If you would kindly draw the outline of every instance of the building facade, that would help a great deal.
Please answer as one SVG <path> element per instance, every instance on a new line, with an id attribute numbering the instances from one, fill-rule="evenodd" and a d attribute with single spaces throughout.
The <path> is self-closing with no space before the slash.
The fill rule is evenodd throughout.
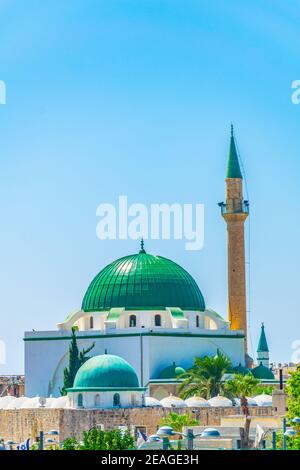
<path id="1" fill-rule="evenodd" d="M 228 356 L 234 366 L 245 366 L 245 358 L 248 366 L 247 354 L 246 283 L 245 272 L 244 223 L 248 215 L 248 202 L 243 199 L 243 183 L 232 129 L 226 180 L 226 203 L 220 203 L 222 214 L 227 224 L 228 240 L 228 320 L 224 319 L 212 309 L 206 306 L 203 294 L 194 279 L 185 269 L 169 259 L 147 253 L 142 242 L 139 252 L 114 261 L 99 272 L 91 282 L 83 299 L 81 308 L 71 314 L 52 331 L 33 331 L 25 333 L 25 356 L 26 396 L 58 396 L 63 383 L 64 369 L 68 366 L 70 342 L 73 328 L 76 332 L 79 349 L 87 349 L 94 343 L 91 354 L 95 356 L 107 354 L 119 356 L 128 362 L 135 370 L 141 387 L 156 387 L 164 383 L 169 384 L 177 377 L 161 377 L 162 371 L 175 364 L 184 370 L 192 366 L 195 357 L 215 355 L 218 351 Z"/>

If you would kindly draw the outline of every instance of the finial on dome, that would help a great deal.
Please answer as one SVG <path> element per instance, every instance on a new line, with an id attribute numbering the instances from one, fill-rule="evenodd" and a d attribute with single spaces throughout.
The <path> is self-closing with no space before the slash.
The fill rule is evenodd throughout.
<path id="1" fill-rule="evenodd" d="M 231 125 L 231 137 L 234 137 L 234 130 L 232 122 Z"/>
<path id="2" fill-rule="evenodd" d="M 146 253 L 145 249 L 144 248 L 144 240 L 142 236 L 140 244 L 140 249 L 139 253 Z"/>

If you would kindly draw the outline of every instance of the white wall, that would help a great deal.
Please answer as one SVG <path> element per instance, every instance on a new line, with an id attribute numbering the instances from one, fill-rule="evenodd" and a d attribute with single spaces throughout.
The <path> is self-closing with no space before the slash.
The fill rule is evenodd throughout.
<path id="1" fill-rule="evenodd" d="M 117 393 L 120 395 L 120 405 L 122 408 L 129 407 L 139 407 L 143 406 L 143 392 L 139 391 L 108 391 L 98 392 L 82 392 L 81 394 L 83 398 L 83 408 L 113 408 L 114 398 L 114 394 Z M 68 395 L 70 402 L 71 408 L 78 408 L 78 396 L 80 392 L 69 392 Z"/>
<path id="2" fill-rule="evenodd" d="M 95 347 L 88 355 L 93 356 L 107 353 L 121 356 L 133 366 L 138 376 L 140 386 L 146 386 L 150 378 L 157 378 L 160 371 L 165 367 L 171 365 L 174 361 L 185 368 L 190 367 L 195 356 L 212 355 L 216 354 L 218 348 L 227 354 L 235 365 L 244 364 L 244 345 L 243 338 L 235 338 L 235 332 L 227 331 L 225 337 L 216 337 L 216 332 L 198 329 L 196 333 L 209 335 L 209 337 L 191 336 L 190 330 L 180 330 L 181 335 L 190 334 L 186 337 L 174 333 L 174 329 L 164 330 L 163 336 L 141 336 L 140 333 L 150 333 L 151 330 L 132 328 L 126 331 L 126 336 L 119 336 L 123 330 L 115 330 L 115 334 L 107 335 L 101 334 L 94 338 L 86 337 L 97 335 L 94 331 L 79 332 L 77 337 L 79 349 L 87 348 L 95 341 Z M 71 334 L 67 330 L 57 332 L 30 332 L 26 336 L 35 339 L 34 341 L 25 341 L 25 396 L 49 396 L 49 394 L 60 396 L 59 389 L 63 383 L 63 371 L 68 363 L 68 350 L 71 339 L 62 339 Z M 143 354 L 143 361 L 141 361 L 141 345 Z M 53 339 L 42 340 L 43 337 L 49 337 Z M 137 336 L 128 336 L 134 332 Z"/>
<path id="3" fill-rule="evenodd" d="M 206 355 L 212 356 L 216 354 L 218 349 L 229 357 L 234 365 L 244 364 L 244 342 L 243 338 L 234 338 L 231 336 L 224 338 L 217 338 L 213 336 L 211 338 L 195 337 L 186 337 L 173 336 L 169 337 L 150 337 L 149 366 L 149 374 L 151 378 L 157 378 L 162 369 L 170 365 L 174 362 L 178 365 L 186 369 L 192 366 L 195 357 L 200 357 Z"/>

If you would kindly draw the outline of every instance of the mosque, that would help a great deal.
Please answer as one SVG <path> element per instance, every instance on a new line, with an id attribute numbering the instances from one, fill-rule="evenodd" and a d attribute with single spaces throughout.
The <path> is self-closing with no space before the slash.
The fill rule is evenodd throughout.
<path id="1" fill-rule="evenodd" d="M 162 400 L 176 390 L 179 375 L 192 366 L 195 357 L 212 356 L 220 351 L 228 356 L 237 371 L 250 367 L 255 377 L 272 381 L 274 377 L 269 367 L 269 353 L 263 325 L 258 350 L 258 365 L 255 369 L 247 349 L 246 287 L 244 225 L 249 213 L 249 205 L 243 196 L 243 180 L 234 135 L 231 128 L 230 146 L 226 178 L 226 201 L 218 204 L 227 226 L 228 250 L 228 319 L 224 319 L 210 307 L 206 306 L 204 297 L 199 287 L 188 271 L 169 259 L 147 253 L 142 240 L 139 252 L 114 261 L 100 271 L 91 282 L 86 292 L 80 309 L 72 313 L 52 331 L 33 331 L 25 333 L 25 393 L 27 397 L 59 397 L 63 381 L 64 370 L 68 365 L 72 328 L 76 329 L 78 350 L 87 349 L 94 343 L 89 359 L 78 371 L 72 388 L 68 389 L 70 404 L 74 407 L 144 406 L 145 400 L 153 397 Z"/>

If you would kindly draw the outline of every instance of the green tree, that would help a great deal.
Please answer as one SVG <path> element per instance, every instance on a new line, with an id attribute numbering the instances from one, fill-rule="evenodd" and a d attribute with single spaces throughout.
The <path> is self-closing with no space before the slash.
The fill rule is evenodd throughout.
<path id="1" fill-rule="evenodd" d="M 76 335 L 76 329 L 72 327 L 72 333 L 71 342 L 69 348 L 69 365 L 64 370 L 64 380 L 62 389 L 60 391 L 61 395 L 67 395 L 67 388 L 72 388 L 76 374 L 81 365 L 90 358 L 86 355 L 94 348 L 95 344 L 94 342 L 90 347 L 79 352 Z"/>
<path id="2" fill-rule="evenodd" d="M 298 433 L 297 435 L 292 437 L 288 436 L 286 438 L 286 446 L 287 450 L 300 450 L 300 436 Z M 283 449 L 283 434 L 282 430 L 276 432 L 276 447 L 279 451 Z"/>
<path id="3" fill-rule="evenodd" d="M 247 397 L 252 395 L 260 380 L 255 378 L 251 373 L 245 375 L 239 374 L 235 374 L 233 379 L 231 379 L 226 382 L 224 387 L 226 395 L 228 395 L 232 398 L 236 397 L 240 398 L 242 410 L 245 415 L 248 415 L 248 404 Z"/>
<path id="4" fill-rule="evenodd" d="M 254 389 L 251 396 L 256 396 L 261 394 L 272 395 L 273 391 L 275 387 L 276 386 L 268 385 L 270 386 L 266 386 L 258 384 Z"/>
<path id="5" fill-rule="evenodd" d="M 79 442 L 74 438 L 68 438 L 63 442 L 62 449 L 63 450 L 79 450 L 80 446 Z"/>
<path id="6" fill-rule="evenodd" d="M 180 395 L 183 399 L 196 395 L 208 399 L 224 392 L 224 383 L 222 380 L 223 375 L 226 373 L 231 366 L 231 361 L 222 353 L 218 352 L 215 357 L 206 356 L 202 358 L 199 357 L 195 358 L 193 367 L 189 369 L 179 377 L 183 379 L 183 380 L 178 389 Z"/>
<path id="7" fill-rule="evenodd" d="M 170 412 L 166 417 L 162 418 L 160 422 L 160 426 L 170 426 L 175 430 L 173 431 L 182 432 L 183 428 L 186 427 L 191 426 L 195 426 L 199 424 L 197 420 L 193 418 L 188 414 L 178 414 L 174 412 Z"/>
<path id="8" fill-rule="evenodd" d="M 118 429 L 109 431 L 103 431 L 97 428 L 93 428 L 83 433 L 83 440 L 80 444 L 75 438 L 70 438 L 63 442 L 62 450 L 135 450 L 135 441 L 133 436 L 126 430 L 125 432 Z"/>
<path id="9" fill-rule="evenodd" d="M 288 405 L 288 409 L 287 418 L 291 420 L 295 417 L 300 417 L 300 365 L 298 365 L 296 371 L 290 372 L 289 377 L 287 381 L 286 391 L 288 395 L 288 399 L 287 403 Z"/>

